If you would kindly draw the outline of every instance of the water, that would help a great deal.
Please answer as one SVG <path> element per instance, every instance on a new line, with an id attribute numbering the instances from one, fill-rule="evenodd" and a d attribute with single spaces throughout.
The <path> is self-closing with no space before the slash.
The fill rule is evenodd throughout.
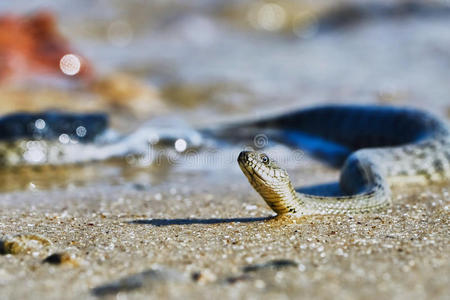
<path id="1" fill-rule="evenodd" d="M 188 127 L 204 126 L 262 115 L 325 102 L 407 105 L 426 109 L 444 117 L 450 96 L 448 69 L 450 62 L 450 17 L 443 15 L 425 16 L 420 14 L 364 19 L 348 26 L 324 31 L 318 30 L 319 15 L 315 6 L 297 7 L 290 12 L 281 2 L 278 6 L 258 8 L 257 13 L 267 17 L 255 25 L 252 15 L 256 7 L 249 2 L 207 1 L 154 1 L 150 2 L 134 1 L 14 1 L 0 4 L 0 12 L 28 13 L 40 9 L 52 10 L 58 17 L 60 29 L 79 51 L 90 59 L 101 77 L 115 70 L 125 70 L 141 78 L 161 91 L 164 103 L 170 108 L 159 119 L 177 120 Z M 131 158 L 116 164 L 96 164 L 84 166 L 58 167 L 59 171 L 32 171 L 30 177 L 22 172 L 2 171 L 4 189 L 49 187 L 54 184 L 58 187 L 74 184 L 120 184 L 140 178 L 155 183 L 167 180 L 164 174 L 204 169 L 208 166 L 211 171 L 235 167 L 234 157 L 244 147 L 240 145 L 224 152 L 199 152 L 195 164 L 187 162 L 156 168 L 150 164 Z M 285 24 L 278 25 L 280 14 L 287 20 L 296 12 L 313 14 L 308 26 L 291 28 Z M 126 115 L 126 130 L 133 130 L 144 121 L 146 117 L 132 118 Z M 177 154 L 175 145 L 170 145 L 171 153 Z M 287 149 L 282 155 L 293 155 Z M 120 116 L 123 112 L 119 110 L 113 113 Z"/>

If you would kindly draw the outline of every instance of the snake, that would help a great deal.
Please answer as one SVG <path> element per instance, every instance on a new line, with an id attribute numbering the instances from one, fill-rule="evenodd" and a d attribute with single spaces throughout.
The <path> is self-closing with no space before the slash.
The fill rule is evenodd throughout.
<path id="1" fill-rule="evenodd" d="M 145 124 L 129 134 L 121 135 L 109 130 L 107 116 L 101 113 L 79 114 L 58 112 L 30 113 L 18 113 L 0 118 L 0 164 L 4 166 L 68 164 L 102 160 L 134 154 L 146 154 L 155 136 L 160 144 L 173 145 L 174 141 L 182 139 L 188 147 L 207 147 L 213 139 L 217 147 L 222 147 L 221 140 L 231 140 L 233 144 L 249 135 L 263 133 L 275 140 L 293 147 L 299 147 L 331 165 L 342 168 L 339 183 L 339 195 L 326 196 L 306 193 L 299 188 L 295 189 L 286 170 L 280 167 L 277 162 L 266 154 L 258 151 L 242 151 L 238 156 L 238 164 L 254 189 L 258 192 L 273 211 L 279 215 L 291 215 L 296 216 L 369 212 L 384 209 L 391 204 L 391 185 L 412 182 L 430 183 L 450 180 L 450 130 L 448 124 L 434 115 L 419 109 L 381 106 L 335 105 L 324 105 L 262 118 L 194 130 L 187 128 L 156 128 Z"/>
<path id="2" fill-rule="evenodd" d="M 288 173 L 266 154 L 258 151 L 241 151 L 238 157 L 238 164 L 252 186 L 276 214 L 300 217 L 310 215 L 345 214 L 364 213 L 383 210 L 392 204 L 391 185 L 408 182 L 420 182 L 426 184 L 437 182 L 446 182 L 450 180 L 450 127 L 443 121 L 427 112 L 410 108 L 381 107 L 373 106 L 342 106 L 330 105 L 302 110 L 281 116 L 277 116 L 256 122 L 251 125 L 260 130 L 278 129 L 298 144 L 305 144 L 305 137 L 318 139 L 327 142 L 322 143 L 335 150 L 332 161 L 342 167 L 339 182 L 341 196 L 326 196 L 304 193 L 294 188 Z M 315 151 L 317 155 L 333 156 L 324 149 Z"/>

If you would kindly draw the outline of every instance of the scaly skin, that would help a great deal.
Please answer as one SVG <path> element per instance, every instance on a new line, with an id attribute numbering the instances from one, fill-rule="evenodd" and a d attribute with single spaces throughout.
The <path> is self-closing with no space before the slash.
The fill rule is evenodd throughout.
<path id="1" fill-rule="evenodd" d="M 347 157 L 341 172 L 340 185 L 342 192 L 347 196 L 331 197 L 323 197 L 296 192 L 286 171 L 279 166 L 265 154 L 252 151 L 242 151 L 238 158 L 239 166 L 248 179 L 250 183 L 272 209 L 279 215 L 287 214 L 296 216 L 334 214 L 357 213 L 376 211 L 391 205 L 391 193 L 389 184 L 391 180 L 397 178 L 418 180 L 426 183 L 450 180 L 450 135 L 447 125 L 441 121 L 421 111 L 406 109 L 381 108 L 379 112 L 386 115 L 377 121 L 396 119 L 395 125 L 402 122 L 402 116 L 414 123 L 411 127 L 392 128 L 392 131 L 385 134 L 395 137 L 396 133 L 409 128 L 418 132 L 409 133 L 412 138 L 403 145 L 399 145 L 396 141 L 391 142 L 397 147 L 385 147 L 386 139 L 378 132 L 382 125 L 370 123 L 370 117 L 378 112 L 376 108 L 330 106 L 293 113 L 287 123 L 285 118 L 275 118 L 265 121 L 259 122 L 258 127 L 263 128 L 285 128 L 294 129 L 295 118 L 302 118 L 300 130 L 308 129 L 309 131 L 326 132 L 328 138 L 333 139 L 333 134 L 341 136 L 335 139 L 350 149 L 369 143 L 361 139 L 361 135 L 353 133 L 357 139 L 351 137 L 345 140 L 345 135 L 340 132 L 338 127 L 317 129 L 304 122 L 312 113 L 322 118 L 340 120 L 335 116 L 344 115 L 348 118 L 341 122 L 350 122 L 357 120 L 353 126 L 356 130 L 365 133 L 372 146 L 377 143 L 375 136 L 383 141 L 383 147 L 357 150 Z M 363 122 L 370 128 L 360 129 L 361 117 L 357 118 L 361 114 L 365 115 Z M 320 120 L 313 116 L 309 122 L 313 121 L 320 126 Z M 352 125 L 340 127 L 348 130 Z M 328 127 L 334 123 L 327 122 Z M 374 133 L 369 132 L 371 126 Z M 283 123 L 280 127 L 280 119 Z"/>

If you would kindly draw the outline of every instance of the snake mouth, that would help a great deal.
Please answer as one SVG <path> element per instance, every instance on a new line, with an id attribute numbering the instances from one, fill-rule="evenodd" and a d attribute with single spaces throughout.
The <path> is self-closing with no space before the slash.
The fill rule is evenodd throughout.
<path id="1" fill-rule="evenodd" d="M 238 163 L 241 164 L 247 164 L 249 156 L 251 152 L 249 151 L 241 151 L 239 154 L 238 159 Z"/>
<path id="2" fill-rule="evenodd" d="M 247 164 L 243 163 L 239 163 L 239 165 L 244 174 L 248 178 L 250 182 L 258 182 L 263 183 L 267 182 L 261 177 L 261 175 L 256 172 Z"/>
<path id="3" fill-rule="evenodd" d="M 252 167 L 247 163 L 249 162 L 244 160 L 238 159 L 238 163 L 240 168 L 244 174 L 249 180 L 253 178 L 254 172 L 252 172 Z"/>
<path id="4" fill-rule="evenodd" d="M 249 180 L 251 182 L 258 182 L 263 184 L 267 182 L 266 181 L 260 173 L 258 172 L 256 163 L 250 159 L 250 156 L 255 155 L 255 152 L 247 151 L 243 151 L 239 154 L 238 159 L 238 163 L 241 169 L 246 176 Z"/>

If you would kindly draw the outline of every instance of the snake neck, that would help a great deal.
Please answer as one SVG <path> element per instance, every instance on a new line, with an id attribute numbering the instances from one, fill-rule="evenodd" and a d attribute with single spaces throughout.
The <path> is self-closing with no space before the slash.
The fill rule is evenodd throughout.
<path id="1" fill-rule="evenodd" d="M 287 179 L 275 184 L 270 185 L 258 183 L 257 181 L 249 181 L 254 188 L 261 196 L 270 207 L 273 210 L 278 214 L 302 214 L 299 208 L 303 203 L 296 192 L 289 178 L 285 178 Z"/>

